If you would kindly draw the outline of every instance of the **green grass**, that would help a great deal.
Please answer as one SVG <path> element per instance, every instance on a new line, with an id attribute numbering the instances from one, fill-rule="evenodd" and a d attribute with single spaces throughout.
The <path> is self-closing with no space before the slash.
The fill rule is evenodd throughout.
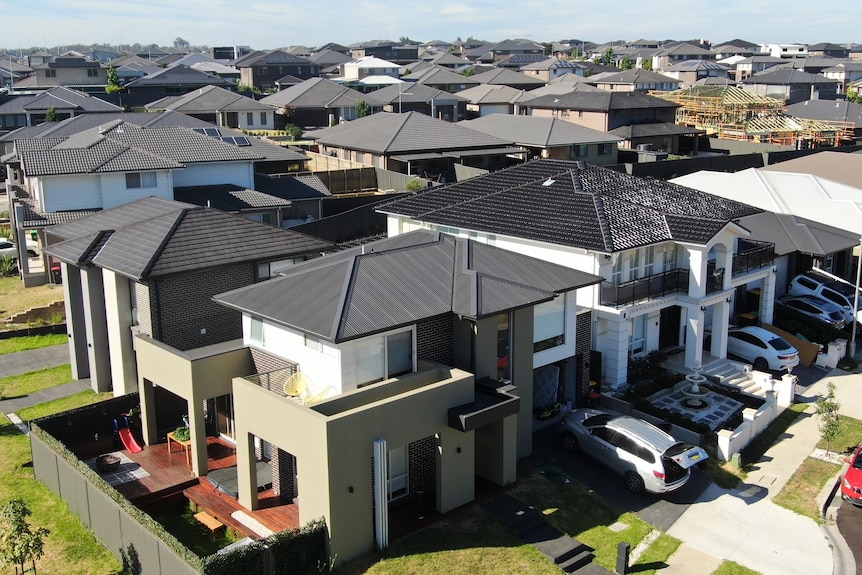
<path id="1" fill-rule="evenodd" d="M 92 534 L 68 508 L 67 504 L 49 492 L 46 487 L 34 479 L 29 441 L 28 437 L 22 434 L 4 417 L 0 415 L 0 504 L 17 497 L 22 498 L 33 513 L 28 519 L 32 527 L 45 527 L 51 532 L 45 540 L 45 555 L 37 563 L 38 572 L 45 575 L 54 574 L 83 575 L 114 575 L 121 572 L 121 564 L 108 550 L 98 543 Z"/>
<path id="2" fill-rule="evenodd" d="M 862 420 L 857 419 L 845 416 L 840 416 L 840 428 L 837 437 L 830 443 L 829 447 L 830 451 L 846 454 L 851 454 L 862 441 Z M 822 449 L 826 449 L 827 445 L 825 441 L 821 439 L 816 446 Z"/>
<path id="3" fill-rule="evenodd" d="M 45 369 L 21 375 L 11 376 L 0 379 L 0 396 L 6 399 L 28 395 L 72 381 L 71 369 L 70 365 L 66 365 Z"/>
<path id="4" fill-rule="evenodd" d="M 91 390 L 86 390 L 67 397 L 47 402 L 19 410 L 17 413 L 22 420 L 29 421 L 92 404 L 109 399 L 113 397 L 113 392 L 108 392 L 96 393 Z"/>
<path id="5" fill-rule="evenodd" d="M 760 460 L 765 453 L 786 431 L 800 416 L 807 408 L 809 404 L 801 403 L 797 403 L 790 406 L 781 413 L 770 425 L 742 450 L 741 455 L 743 466 L 747 466 Z"/>
<path id="6" fill-rule="evenodd" d="M 641 556 L 636 563 L 632 564 L 629 571 L 641 575 L 654 575 L 667 567 L 667 561 L 670 556 L 674 554 L 682 543 L 680 540 L 663 533 L 652 544 Z"/>
<path id="7" fill-rule="evenodd" d="M 774 498 L 773 502 L 799 514 L 808 517 L 822 525 L 823 521 L 816 499 L 817 496 L 829 480 L 833 478 L 840 469 L 840 465 L 809 457 L 803 462 L 778 495 Z"/>
<path id="8" fill-rule="evenodd" d="M 8 339 L 0 340 L 0 355 L 63 344 L 68 342 L 68 336 L 65 334 L 48 334 L 37 336 L 28 336 L 16 337 Z"/>
<path id="9" fill-rule="evenodd" d="M 760 575 L 759 572 L 755 571 L 731 561 L 725 560 L 712 575 Z"/>
<path id="10" fill-rule="evenodd" d="M 220 549 L 225 547 L 234 541 L 228 536 L 228 529 L 222 529 L 218 535 L 214 535 L 209 529 L 194 518 L 195 511 L 193 511 L 188 500 L 183 499 L 166 505 L 150 515 L 189 549 L 201 557 L 207 556 L 215 553 Z"/>

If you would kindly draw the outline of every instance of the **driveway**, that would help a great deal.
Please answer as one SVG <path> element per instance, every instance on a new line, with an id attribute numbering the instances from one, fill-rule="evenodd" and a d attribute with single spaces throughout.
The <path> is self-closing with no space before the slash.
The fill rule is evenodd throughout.
<path id="1" fill-rule="evenodd" d="M 535 433 L 533 437 L 533 459 L 557 467 L 592 490 L 597 494 L 621 510 L 636 513 L 644 520 L 664 532 L 668 530 L 691 504 L 695 502 L 711 483 L 710 479 L 703 473 L 695 469 L 689 481 L 681 488 L 673 492 L 659 496 L 652 494 L 633 494 L 625 487 L 623 478 L 588 456 L 581 454 L 571 454 L 564 451 L 561 446 L 557 435 L 558 424 Z"/>

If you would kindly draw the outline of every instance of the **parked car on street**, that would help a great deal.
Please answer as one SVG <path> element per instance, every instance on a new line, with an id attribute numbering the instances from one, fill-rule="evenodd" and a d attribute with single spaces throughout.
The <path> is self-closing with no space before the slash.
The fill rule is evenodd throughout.
<path id="1" fill-rule="evenodd" d="M 811 295 L 787 295 L 777 299 L 776 303 L 818 320 L 836 329 L 842 329 L 845 324 L 844 310 L 836 304 L 817 296 Z"/>
<path id="2" fill-rule="evenodd" d="M 709 457 L 701 447 L 679 441 L 650 423 L 634 417 L 622 415 L 614 415 L 595 409 L 578 409 L 566 414 L 561 423 L 560 436 L 564 449 L 570 452 L 583 451 L 623 476 L 628 489 L 633 492 L 665 493 L 682 487 L 689 480 L 691 467 Z"/>
<path id="3" fill-rule="evenodd" d="M 862 508 L 862 444 L 855 451 L 851 457 L 845 458 L 845 462 L 850 465 L 844 474 L 841 481 L 841 495 L 844 500 Z"/>
<path id="4" fill-rule="evenodd" d="M 854 311 L 854 296 L 855 286 L 848 283 L 836 280 L 814 270 L 810 270 L 796 276 L 792 279 L 788 290 L 790 295 L 814 295 L 831 302 L 835 304 L 843 310 L 846 325 L 856 321 L 862 324 L 862 311 Z M 862 297 L 859 297 L 859 307 L 862 307 Z"/>
<path id="5" fill-rule="evenodd" d="M 10 255 L 18 257 L 17 248 L 13 242 L 8 238 L 0 237 L 0 255 Z M 26 242 L 28 257 L 32 258 L 39 256 L 38 243 L 28 239 Z M 7 252 L 10 248 L 13 252 Z"/>
<path id="6" fill-rule="evenodd" d="M 728 353 L 737 356 L 750 363 L 759 371 L 771 370 L 778 371 L 791 369 L 799 364 L 799 357 L 798 350 L 781 337 L 761 327 L 752 326 L 728 329 L 727 346 Z"/>

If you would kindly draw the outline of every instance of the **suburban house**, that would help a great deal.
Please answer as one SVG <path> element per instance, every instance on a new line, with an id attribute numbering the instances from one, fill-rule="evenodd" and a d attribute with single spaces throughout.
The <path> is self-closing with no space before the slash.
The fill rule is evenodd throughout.
<path id="1" fill-rule="evenodd" d="M 785 59 L 787 58 L 806 57 L 808 54 L 808 47 L 803 44 L 760 44 L 761 53 L 770 55 L 771 56 Z"/>
<path id="2" fill-rule="evenodd" d="M 493 114 L 521 114 L 525 107 L 523 103 L 533 98 L 532 94 L 526 92 L 522 89 L 518 89 L 505 85 L 494 86 L 486 84 L 481 84 L 456 93 L 460 97 L 466 99 L 466 118 L 472 119 Z"/>
<path id="3" fill-rule="evenodd" d="M 243 56 L 232 62 L 232 65 L 240 71 L 240 84 L 264 91 L 275 89 L 275 81 L 288 75 L 304 80 L 317 77 L 320 71 L 319 65 L 305 58 L 300 57 L 281 50 L 273 50 L 268 52 L 260 51 L 255 51 Z"/>
<path id="4" fill-rule="evenodd" d="M 525 105 L 533 116 L 555 117 L 599 131 L 608 131 L 631 124 L 674 123 L 677 104 L 656 97 L 635 92 L 575 91 L 567 94 L 541 96 L 527 101 Z"/>
<path id="5" fill-rule="evenodd" d="M 846 94 L 848 86 L 862 79 L 862 62 L 858 61 L 849 61 L 847 62 L 838 62 L 833 65 L 822 70 L 822 75 L 830 79 L 838 82 L 838 94 Z"/>
<path id="6" fill-rule="evenodd" d="M 295 263 L 329 248 L 328 242 L 248 220 L 216 210 L 150 196 L 52 227 L 48 232 L 50 244 L 44 249 L 61 264 L 73 378 L 90 378 L 94 391 L 113 391 L 116 396 L 138 391 L 140 376 L 133 337 L 144 337 L 157 347 L 174 350 L 178 355 L 190 350 L 222 345 L 242 337 L 239 315 L 212 302 L 212 295 L 266 279 Z M 171 382 L 159 382 L 162 388 L 149 394 L 157 404 L 170 388 Z M 211 381 L 196 393 L 210 393 L 220 387 Z M 216 395 L 199 398 L 213 400 Z M 171 424 L 162 421 L 162 429 Z"/>
<path id="7" fill-rule="evenodd" d="M 324 78 L 312 78 L 274 93 L 261 99 L 260 102 L 276 109 L 276 129 L 281 128 L 288 123 L 307 128 L 325 127 L 356 118 L 356 105 L 363 100 L 372 107 L 372 111 L 382 106 L 373 95 L 367 95 Z"/>
<path id="8" fill-rule="evenodd" d="M 513 142 L 518 145 L 528 149 L 532 158 L 546 158 L 566 160 L 580 160 L 601 165 L 618 164 L 617 148 L 620 138 L 555 118 L 502 114 L 491 114 L 476 119 L 464 121 L 460 125 Z"/>
<path id="9" fill-rule="evenodd" d="M 850 58 L 850 49 L 846 46 L 839 45 L 832 43 L 819 43 L 808 46 L 808 56 L 823 56 L 835 58 Z"/>
<path id="10" fill-rule="evenodd" d="M 543 86 L 547 82 L 539 78 L 505 68 L 497 68 L 473 75 L 472 80 L 480 83 L 480 85 L 490 85 L 495 86 L 502 85 L 521 90 L 529 90 Z"/>
<path id="11" fill-rule="evenodd" d="M 840 100 L 807 100 L 786 106 L 786 112 L 792 116 L 804 119 L 813 120 L 834 126 L 842 131 L 842 140 L 848 144 L 852 144 L 862 141 L 862 104 Z"/>
<path id="12" fill-rule="evenodd" d="M 683 61 L 696 60 L 711 60 L 715 57 L 710 50 L 685 42 L 662 47 L 652 56 L 652 70 L 656 71 L 663 72 L 665 68 Z"/>
<path id="13" fill-rule="evenodd" d="M 44 122 L 49 110 L 53 108 L 55 119 L 59 121 L 85 114 L 97 114 L 122 112 L 122 108 L 85 93 L 62 86 L 58 86 L 35 94 L 23 94 L 8 98 L 0 104 L 0 129 L 7 130 L 13 130 L 25 126 L 35 126 Z"/>
<path id="14" fill-rule="evenodd" d="M 638 68 L 634 68 L 616 73 L 604 73 L 597 76 L 588 78 L 588 81 L 600 89 L 608 91 L 631 91 L 645 93 L 649 91 L 670 91 L 679 89 L 681 81 L 673 77 Z"/>
<path id="15" fill-rule="evenodd" d="M 444 67 L 434 66 L 402 76 L 401 79 L 407 82 L 414 82 L 451 93 L 455 93 L 465 89 L 479 85 L 481 83 L 472 77 L 468 77 Z"/>
<path id="16" fill-rule="evenodd" d="M 366 56 L 344 64 L 343 65 L 344 74 L 342 79 L 344 83 L 353 84 L 361 84 L 364 86 L 377 86 L 381 84 L 386 85 L 390 84 L 398 80 L 399 74 L 399 65 L 373 56 Z"/>
<path id="17" fill-rule="evenodd" d="M 392 62 L 398 65 L 403 65 L 418 60 L 418 45 L 399 42 L 394 42 L 390 40 L 372 40 L 353 44 L 348 47 L 352 58 L 357 59 L 369 56 Z"/>
<path id="18" fill-rule="evenodd" d="M 463 57 L 475 63 L 488 64 L 494 64 L 505 57 L 513 55 L 530 55 L 543 57 L 544 53 L 544 46 L 534 41 L 523 39 L 509 39 L 496 43 L 484 44 L 480 46 L 462 53 Z"/>
<path id="19" fill-rule="evenodd" d="M 33 68 L 33 74 L 14 83 L 14 89 L 45 89 L 59 86 L 63 86 L 87 92 L 102 92 L 107 84 L 107 67 L 96 61 L 89 60 L 81 56 L 60 56 Z"/>
<path id="20" fill-rule="evenodd" d="M 754 75 L 741 82 L 741 87 L 745 90 L 758 95 L 782 100 L 789 104 L 810 100 L 836 100 L 838 96 L 838 82 L 818 74 L 813 74 L 790 68 L 782 68 Z"/>
<path id="21" fill-rule="evenodd" d="M 151 101 L 167 96 L 181 95 L 210 86 L 215 86 L 230 91 L 236 91 L 236 86 L 232 81 L 208 74 L 187 66 L 175 66 L 169 68 L 161 69 L 157 72 L 131 81 L 124 85 L 125 90 L 138 101 L 147 98 Z"/>
<path id="22" fill-rule="evenodd" d="M 416 112 L 394 113 L 381 112 L 325 129 L 307 133 L 306 137 L 315 140 L 320 147 L 321 152 L 363 164 L 411 175 L 416 175 L 442 182 L 450 182 L 480 170 L 497 170 L 515 161 L 511 156 L 523 157 L 527 151 L 506 140 Z"/>
<path id="23" fill-rule="evenodd" d="M 735 65 L 735 73 L 734 77 L 737 82 L 741 82 L 754 75 L 786 62 L 783 58 L 761 55 L 755 55 L 737 61 Z"/>
<path id="24" fill-rule="evenodd" d="M 399 113 L 411 111 L 419 112 L 435 118 L 450 121 L 459 121 L 466 118 L 467 98 L 430 87 L 422 84 L 414 83 L 409 84 L 402 82 L 376 90 L 373 94 L 375 99 L 383 104 L 383 111 Z"/>
<path id="25" fill-rule="evenodd" d="M 168 97 L 149 103 L 146 108 L 151 111 L 169 110 L 189 115 L 221 127 L 245 130 L 273 130 L 275 112 L 272 107 L 246 96 L 215 86 L 208 86 L 181 96 Z"/>
<path id="26" fill-rule="evenodd" d="M 548 58 L 539 62 L 528 64 L 520 68 L 521 72 L 530 76 L 533 76 L 545 82 L 549 82 L 555 78 L 567 74 L 584 75 L 584 68 L 579 62 L 556 58 Z"/>
<path id="27" fill-rule="evenodd" d="M 552 261 L 606 278 L 601 286 L 579 292 L 576 302 L 566 299 L 565 314 L 575 302 L 581 310 L 589 307 L 592 336 L 591 350 L 601 353 L 580 366 L 577 377 L 579 392 L 586 393 L 589 373 L 601 373 L 601 382 L 614 387 L 627 382 L 628 359 L 657 349 L 684 354 L 684 365 L 690 368 L 726 356 L 726 332 L 733 312 L 754 311 L 766 322 L 771 321 L 775 279 L 772 262 L 772 245 L 754 242 L 736 219 L 760 212 L 757 208 L 659 180 L 638 178 L 587 163 L 543 159 L 446 186 L 432 188 L 378 208 L 389 217 L 389 236 L 396 236 L 417 229 L 433 229 Z M 552 362 L 562 359 L 553 344 L 542 352 Z M 567 342 L 574 325 L 568 322 L 559 342 Z M 761 296 L 755 300 L 747 295 L 758 288 Z M 545 364 L 536 355 L 534 368 Z M 705 343 L 708 332 L 712 332 L 708 347 Z"/>
<path id="28" fill-rule="evenodd" d="M 669 77 L 677 79 L 680 83 L 680 87 L 685 88 L 695 84 L 699 81 L 708 78 L 728 78 L 728 67 L 722 64 L 706 60 L 691 60 L 672 65 L 664 69 L 662 74 Z"/>
<path id="29" fill-rule="evenodd" d="M 639 162 L 644 161 L 653 161 L 666 158 L 667 154 L 682 155 L 697 155 L 699 148 L 699 138 L 706 133 L 702 129 L 684 126 L 668 122 L 653 122 L 655 123 L 631 124 L 610 130 L 608 133 L 621 139 L 619 149 L 637 150 Z"/>
<path id="30" fill-rule="evenodd" d="M 32 74 L 33 71 L 31 67 L 8 59 L 0 59 L 0 87 L 9 87 L 27 76 Z"/>

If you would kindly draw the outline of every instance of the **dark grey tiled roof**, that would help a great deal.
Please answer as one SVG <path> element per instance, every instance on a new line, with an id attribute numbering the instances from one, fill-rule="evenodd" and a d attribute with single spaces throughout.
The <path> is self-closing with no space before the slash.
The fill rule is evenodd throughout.
<path id="1" fill-rule="evenodd" d="M 538 108 L 578 110 L 607 112 L 613 110 L 660 108 L 677 108 L 678 104 L 659 98 L 636 92 L 586 91 L 576 91 L 566 94 L 541 96 L 530 100 L 527 104 L 531 107 Z"/>
<path id="2" fill-rule="evenodd" d="M 215 86 L 207 86 L 198 90 L 196 90 L 182 96 L 171 98 L 171 101 L 159 101 L 160 108 L 178 111 L 185 113 L 214 113 L 220 111 L 271 111 L 272 108 L 249 97 Z M 147 106 L 152 108 L 154 103 Z"/>
<path id="3" fill-rule="evenodd" d="M 777 70 L 771 69 L 748 78 L 741 83 L 747 85 L 754 85 L 758 84 L 767 85 L 815 84 L 837 84 L 839 81 L 831 79 L 819 74 L 812 74 L 800 70 L 787 68 L 783 68 Z"/>
<path id="4" fill-rule="evenodd" d="M 0 114 L 15 114 L 29 112 L 43 112 L 53 107 L 59 110 L 74 110 L 79 113 L 86 112 L 91 113 L 114 112 L 121 112 L 122 108 L 85 93 L 62 86 L 58 86 L 36 95 L 26 95 L 16 96 L 0 104 Z"/>
<path id="5" fill-rule="evenodd" d="M 261 224 L 217 210 L 156 198 L 146 198 L 53 228 L 49 233 L 68 240 L 45 248 L 48 253 L 75 264 L 91 263 L 137 280 L 196 270 L 203 270 L 244 261 L 260 261 L 289 258 L 319 252 L 331 248 L 330 243 L 306 235 Z M 96 250 L 85 240 L 95 238 L 100 233 L 104 239 Z"/>
<path id="6" fill-rule="evenodd" d="M 0 141 L 11 141 L 30 138 L 43 137 L 65 138 L 86 130 L 103 126 L 118 120 L 144 127 L 185 127 L 189 128 L 204 127 L 214 127 L 211 123 L 203 121 L 188 115 L 170 111 L 156 113 L 150 112 L 123 113 L 85 114 L 54 123 L 44 123 L 37 126 L 20 128 L 0 137 Z"/>
<path id="7" fill-rule="evenodd" d="M 470 77 L 464 76 L 449 69 L 435 65 L 402 77 L 403 80 L 433 86 L 458 86 L 463 85 L 466 87 L 478 85 L 482 83 Z"/>
<path id="8" fill-rule="evenodd" d="M 479 132 L 416 112 L 410 112 L 402 114 L 381 112 L 329 128 L 310 133 L 310 137 L 325 145 L 371 152 L 381 154 L 391 154 L 421 151 L 426 152 L 462 149 L 499 147 L 509 145 L 513 142 Z"/>
<path id="9" fill-rule="evenodd" d="M 599 79 L 595 83 L 630 84 L 637 84 L 650 83 L 654 84 L 671 83 L 679 83 L 680 80 L 651 71 L 638 68 L 634 68 L 613 74 L 604 75 Z"/>
<path id="10" fill-rule="evenodd" d="M 596 276 L 466 239 L 420 230 L 312 260 L 286 270 L 282 277 L 215 296 L 220 303 L 335 342 L 339 342 L 414 323 L 420 320 L 455 313 L 468 318 L 480 318 L 549 300 L 557 293 L 597 283 L 602 279 Z"/>
<path id="11" fill-rule="evenodd" d="M 620 142 L 620 137 L 554 118 L 530 116 L 518 116 L 506 114 L 490 114 L 477 119 L 464 121 L 457 124 L 522 145 L 544 148 L 548 147 L 600 142 Z"/>
<path id="12" fill-rule="evenodd" d="M 413 83 L 409 84 L 402 83 L 391 85 L 374 91 L 374 95 L 380 102 L 392 104 L 403 103 L 429 103 L 433 100 L 439 103 L 446 102 L 465 102 L 468 100 L 460 96 L 421 84 Z"/>
<path id="13" fill-rule="evenodd" d="M 704 244 L 732 220 L 761 211 L 753 207 L 660 180 L 639 178 L 590 164 L 552 160 L 537 160 L 458 183 L 434 188 L 382 206 L 378 211 L 410 217 L 424 222 L 610 253 L 670 240 Z"/>
<path id="14" fill-rule="evenodd" d="M 184 167 L 181 163 L 154 154 L 144 150 L 132 148 L 121 143 L 110 140 L 96 133 L 94 138 L 91 130 L 74 135 L 55 144 L 52 138 L 43 138 L 32 140 L 16 140 L 15 145 L 24 170 L 28 177 L 54 175 L 118 172 L 175 169 Z M 39 145 L 53 143 L 51 147 Z"/>
<path id="15" fill-rule="evenodd" d="M 154 74 L 142 77 L 127 83 L 125 87 L 134 89 L 138 87 L 153 86 L 206 86 L 210 85 L 219 86 L 234 86 L 234 82 L 216 76 L 205 73 L 189 67 L 181 65 L 163 69 Z"/>
<path id="16" fill-rule="evenodd" d="M 323 78 L 313 78 L 262 98 L 260 102 L 278 108 L 287 105 L 298 108 L 319 108 L 350 107 L 355 106 L 358 101 L 363 100 L 372 104 L 377 102 L 372 94 L 365 94 Z"/>
<path id="17" fill-rule="evenodd" d="M 318 199 L 333 195 L 317 175 L 288 177 L 276 177 L 255 173 L 255 188 L 260 191 L 287 200 Z"/>
<path id="18" fill-rule="evenodd" d="M 290 205 L 291 201 L 257 191 L 230 184 L 218 185 L 174 187 L 174 200 L 185 202 L 201 206 L 211 207 L 226 212 L 238 212 L 253 209 L 272 208 Z"/>
<path id="19" fill-rule="evenodd" d="M 862 128 L 862 105 L 845 100 L 809 100 L 787 106 L 787 113 L 795 117 L 807 119 L 827 121 L 852 122 L 857 129 Z"/>
<path id="20" fill-rule="evenodd" d="M 705 132 L 699 129 L 665 122 L 656 122 L 658 123 L 638 124 L 634 124 L 613 129 L 608 133 L 627 139 L 655 136 L 663 136 L 701 134 Z"/>
<path id="21" fill-rule="evenodd" d="M 529 76 L 523 73 L 503 68 L 500 68 L 474 75 L 472 79 L 482 84 L 497 85 L 505 85 L 527 89 L 545 84 L 545 81 L 538 78 Z"/>

